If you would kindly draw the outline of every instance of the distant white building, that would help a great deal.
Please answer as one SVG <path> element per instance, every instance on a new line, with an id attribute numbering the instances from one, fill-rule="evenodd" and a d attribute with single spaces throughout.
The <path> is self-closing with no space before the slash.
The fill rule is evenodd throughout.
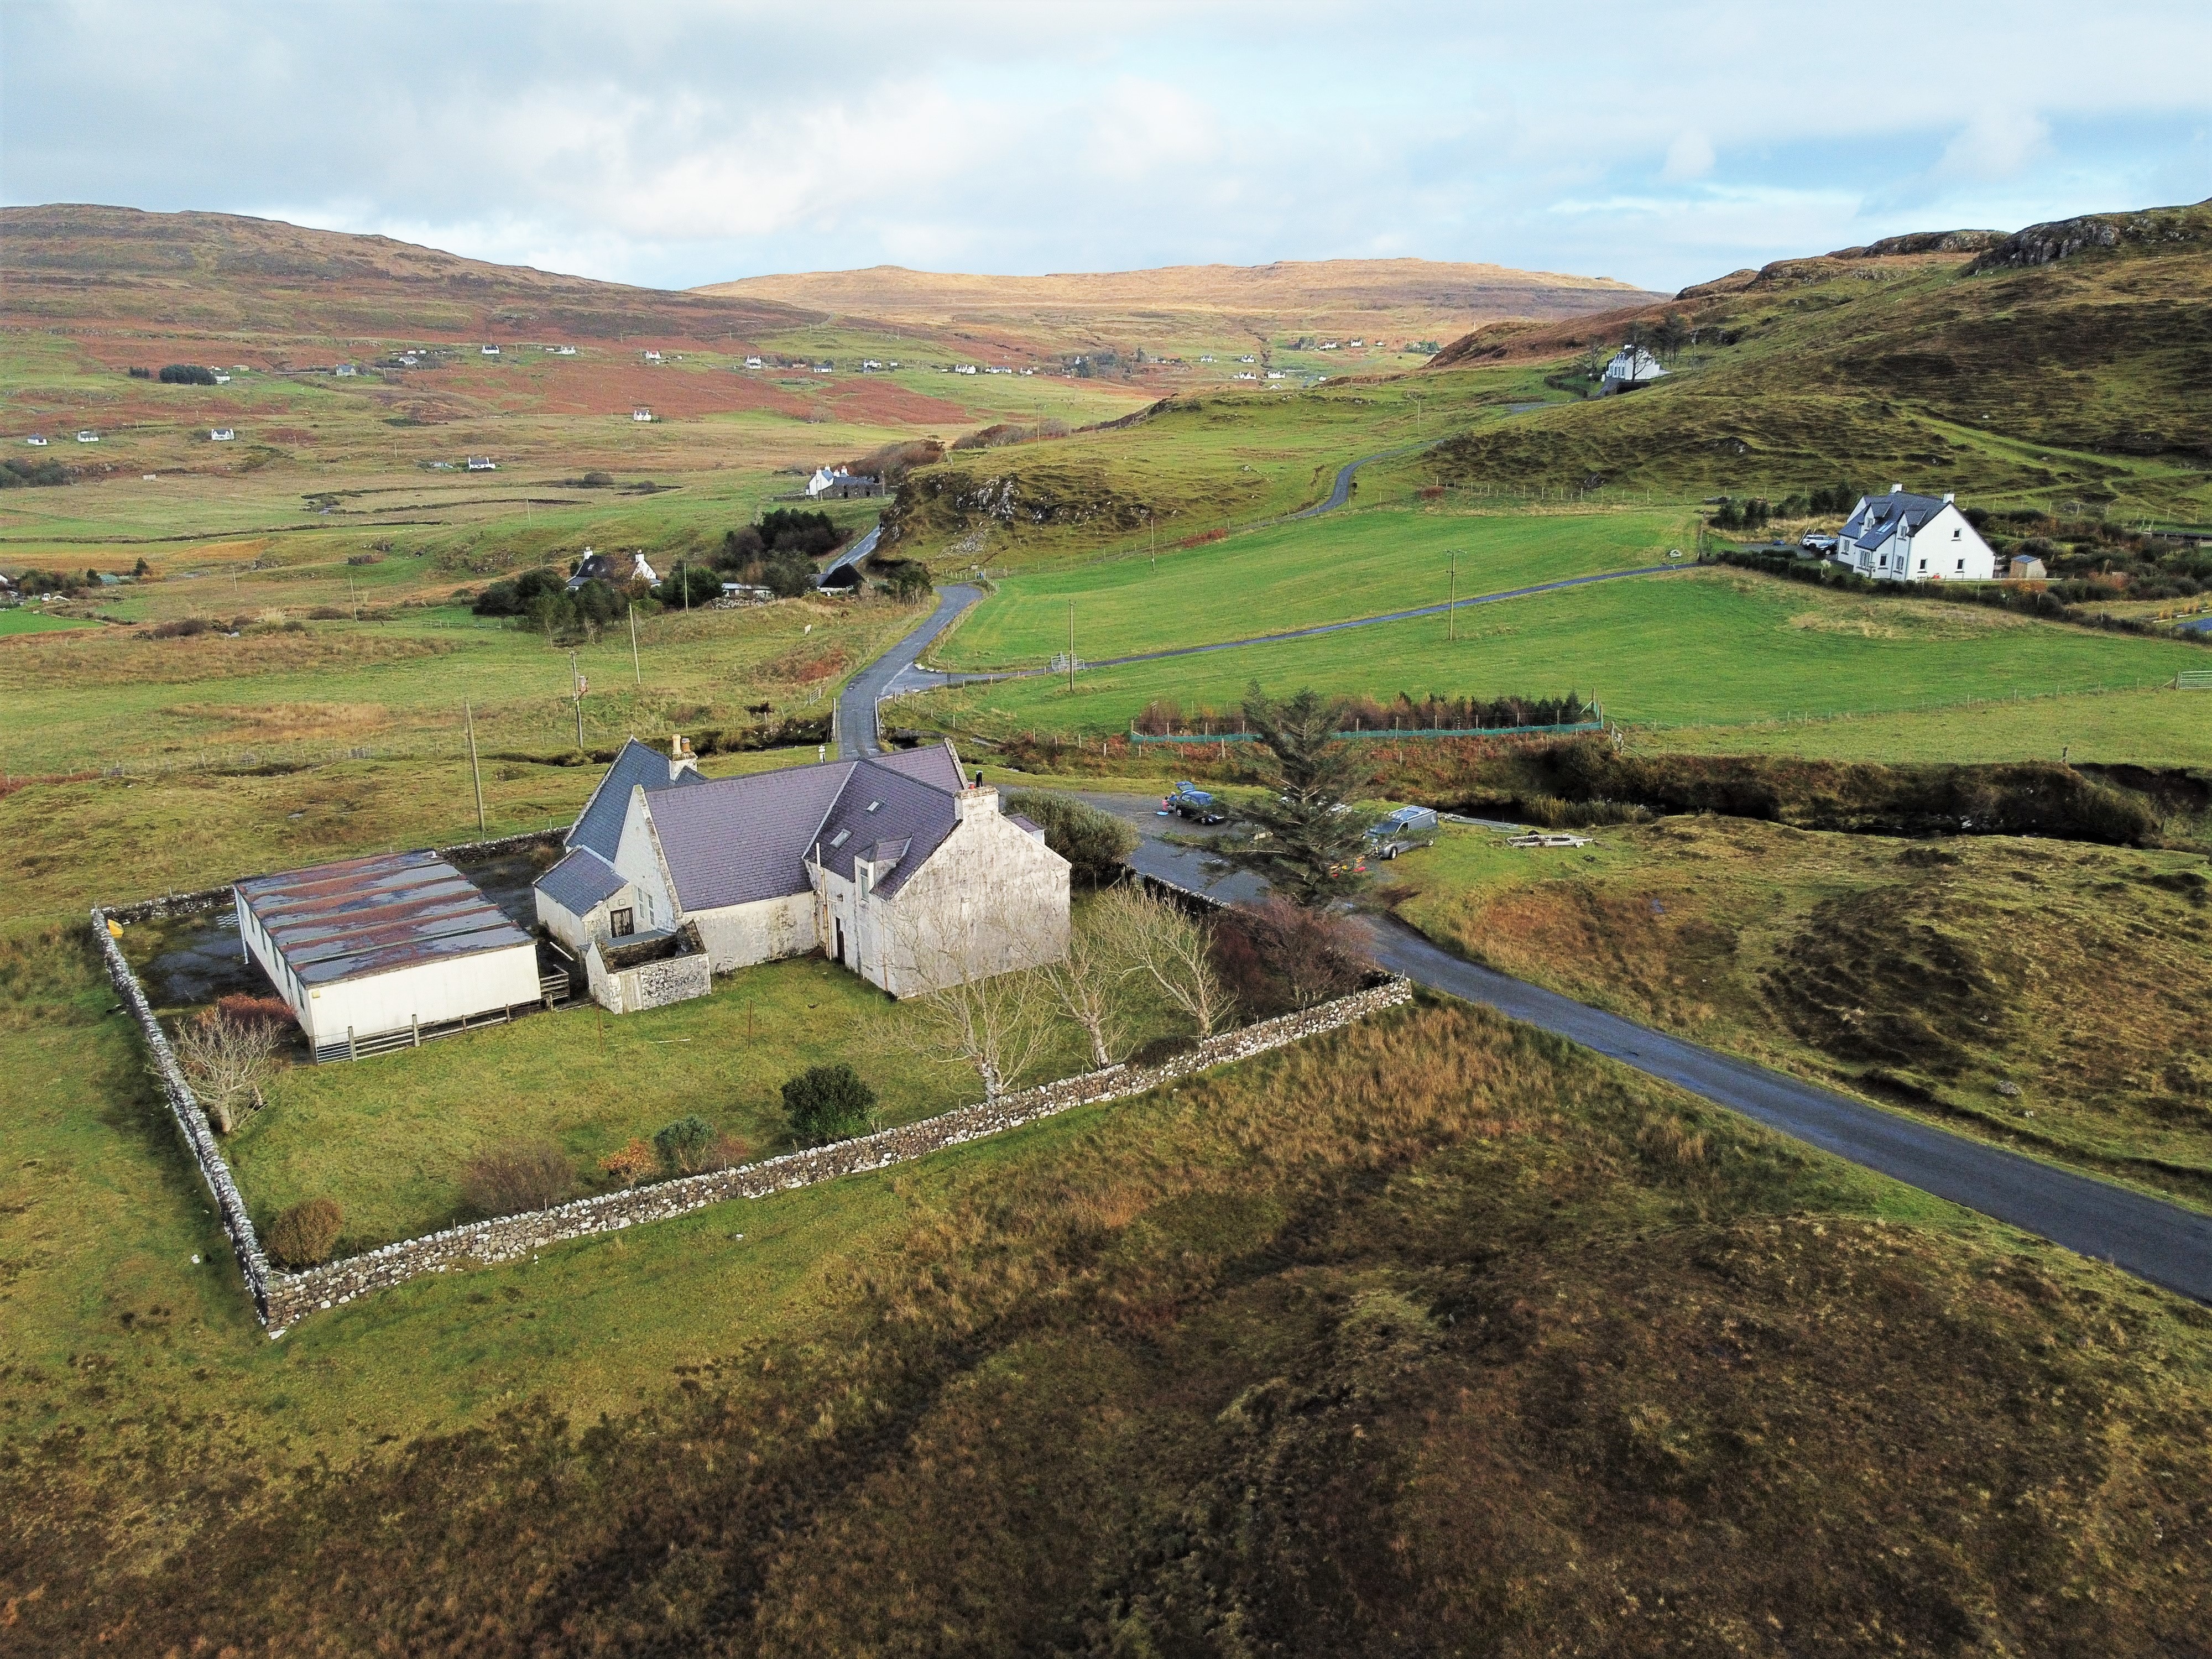
<path id="1" fill-rule="evenodd" d="M 1947 494 L 1939 498 L 1905 492 L 1899 483 L 1887 495 L 1862 497 L 1840 532 L 1833 561 L 1875 580 L 1899 581 L 1988 580 L 1996 577 L 1995 555 Z"/>
<path id="2" fill-rule="evenodd" d="M 230 384 L 233 377 L 228 374 L 218 370 L 214 372 L 215 383 L 219 386 Z"/>
<path id="3" fill-rule="evenodd" d="M 336 366 L 333 373 L 339 377 L 356 377 L 358 374 L 358 367 L 349 362 Z"/>
<path id="4" fill-rule="evenodd" d="M 648 363 L 658 364 L 664 361 L 662 353 L 657 350 L 649 349 L 643 352 L 643 361 Z"/>
<path id="5" fill-rule="evenodd" d="M 550 349 L 551 355 L 565 356 L 574 356 L 577 355 L 577 349 L 572 345 L 557 345 Z"/>
<path id="6" fill-rule="evenodd" d="M 228 442 L 235 441 L 235 431 L 231 428 L 217 428 L 210 429 L 209 437 L 211 441 L 221 442 Z"/>
<path id="7" fill-rule="evenodd" d="M 501 355 L 501 349 L 497 344 L 484 344 L 480 347 L 480 356 L 486 357 L 497 357 Z"/>
<path id="8" fill-rule="evenodd" d="M 26 438 L 26 444 L 31 447 L 47 447 L 49 442 L 46 437 L 38 434 L 33 434 Z"/>
<path id="9" fill-rule="evenodd" d="M 489 458 L 471 456 L 465 459 L 466 470 L 472 472 L 498 471 L 496 461 Z"/>
<path id="10" fill-rule="evenodd" d="M 763 366 L 763 359 L 757 356 L 748 356 L 744 362 L 744 367 L 748 369 L 761 369 Z"/>
<path id="11" fill-rule="evenodd" d="M 635 422 L 650 423 L 654 418 L 650 407 L 639 406 L 634 408 L 631 417 Z"/>
<path id="12" fill-rule="evenodd" d="M 1608 362 L 1603 372 L 1599 392 L 1601 396 L 1621 393 L 1644 386 L 1668 373 L 1651 353 L 1640 345 L 1626 345 Z"/>
<path id="13" fill-rule="evenodd" d="M 100 436 L 96 431 L 88 430 L 81 430 L 76 434 L 76 441 L 81 443 L 97 443 L 100 441 Z"/>
<path id="14" fill-rule="evenodd" d="M 566 591 L 573 592 L 590 581 L 598 580 L 617 585 L 633 582 L 657 585 L 661 579 L 641 550 L 633 553 L 626 568 L 620 555 L 599 555 L 586 545 L 576 569 L 566 583 Z"/>

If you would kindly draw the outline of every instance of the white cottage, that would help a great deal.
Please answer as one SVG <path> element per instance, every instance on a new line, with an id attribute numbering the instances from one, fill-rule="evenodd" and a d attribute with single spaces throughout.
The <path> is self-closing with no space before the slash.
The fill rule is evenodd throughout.
<path id="1" fill-rule="evenodd" d="M 1624 345 L 1603 369 L 1599 396 L 1613 395 L 1639 388 L 1668 374 L 1654 355 L 1638 344 Z"/>
<path id="2" fill-rule="evenodd" d="M 633 740 L 622 752 L 568 836 L 569 854 L 537 884 L 538 915 L 551 934 L 578 954 L 647 932 L 694 928 L 717 973 L 817 950 L 896 997 L 1064 958 L 1069 944 L 1069 866 L 1028 820 L 1000 812 L 996 789 L 964 781 L 951 745 L 711 781 L 702 780 L 679 738 L 667 757 Z"/>
<path id="3" fill-rule="evenodd" d="M 1947 494 L 1939 498 L 1905 492 L 1895 483 L 1887 495 L 1862 497 L 1842 529 L 1832 560 L 1875 580 L 1899 581 L 1990 580 L 1996 575 L 1995 555 Z"/>

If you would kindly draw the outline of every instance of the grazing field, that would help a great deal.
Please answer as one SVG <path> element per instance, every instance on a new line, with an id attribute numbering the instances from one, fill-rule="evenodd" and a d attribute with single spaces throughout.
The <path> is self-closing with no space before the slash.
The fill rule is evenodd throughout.
<path id="1" fill-rule="evenodd" d="M 2051 696 L 2018 702 L 2004 700 L 1923 711 L 1844 714 L 1811 720 L 1710 727 L 1679 727 L 1638 732 L 1635 742 L 1642 750 L 1714 754 L 1769 753 L 1845 761 L 1988 763 L 2064 757 L 2081 762 L 2212 768 L 2212 694 L 2157 689 Z"/>
<path id="2" fill-rule="evenodd" d="M 1699 569 L 1516 599 L 1462 611 L 1454 643 L 1440 615 L 1388 623 L 1311 639 L 1085 672 L 1072 694 L 1058 680 L 1034 679 L 937 691 L 901 703 L 900 720 L 927 720 L 988 737 L 1028 731 L 1091 734 L 1121 731 L 1153 699 L 1223 708 L 1233 707 L 1254 678 L 1276 691 L 1310 685 L 1332 695 L 1531 694 L 1572 688 L 1601 698 L 1608 718 L 1633 726 L 1727 725 L 1812 714 L 1888 713 L 2021 696 L 2152 684 L 2205 663 L 2197 647 L 2037 622 L 1977 607 L 1887 604 L 1734 572 Z"/>
<path id="3" fill-rule="evenodd" d="M 45 613 L 25 607 L 0 610 L 0 637 L 79 629 L 97 625 L 82 619 Z"/>
<path id="4" fill-rule="evenodd" d="M 1212 390 L 1171 398 L 1113 430 L 1078 434 L 1066 440 L 957 453 L 913 475 L 885 520 L 888 545 L 950 574 L 982 567 L 994 573 L 1144 554 L 1214 532 L 1247 527 L 1316 505 L 1327 498 L 1340 467 L 1363 457 L 1418 451 L 1451 433 L 1514 419 L 1512 405 L 1558 398 L 1532 367 L 1469 369 L 1446 375 L 1334 380 L 1310 389 Z M 1428 481 L 1405 473 L 1386 487 L 1363 469 L 1352 500 L 1412 502 Z"/>
<path id="5" fill-rule="evenodd" d="M 1389 897 L 1396 913 L 1462 954 L 1703 1042 L 1856 1088 L 1892 1107 L 2212 1207 L 2212 878 L 2201 854 L 2126 850 L 2038 839 L 1956 837 L 1938 843 L 1808 831 L 1736 818 L 1698 817 L 1601 830 L 1592 848 L 1529 851 L 1480 831 L 1449 827 L 1437 848 L 1405 855 L 1390 866 Z"/>
<path id="6" fill-rule="evenodd" d="M 459 607 L 395 611 L 386 622 L 262 625 L 234 638 L 214 633 L 161 640 L 143 629 L 40 635 L 0 647 L 0 685 L 14 716 L 0 732 L 0 762 L 15 773 L 64 773 L 104 766 L 238 767 L 349 757 L 441 757 L 463 752 L 463 700 L 472 702 L 479 750 L 489 756 L 572 751 L 578 746 L 571 661 L 586 680 L 581 746 L 598 749 L 674 730 L 768 726 L 785 718 L 826 720 L 835 685 L 911 626 L 915 607 L 875 598 L 859 601 L 801 600 L 732 611 L 665 612 L 640 623 L 637 665 L 626 629 L 571 648 Z"/>
<path id="7" fill-rule="evenodd" d="M 1455 553 L 1459 595 L 1473 596 L 1604 571 L 1664 562 L 1668 551 L 1690 539 L 1690 515 L 1681 511 L 1560 511 L 1515 514 L 1449 514 L 1399 510 L 1346 512 L 1243 534 L 1226 541 L 1168 553 L 1156 567 L 1140 553 L 1127 553 L 1111 564 L 1005 578 L 930 659 L 957 669 L 1036 666 L 1068 647 L 1068 603 L 1075 603 L 1076 653 L 1084 660 L 1225 640 L 1443 602 L 1449 591 L 1446 562 Z"/>

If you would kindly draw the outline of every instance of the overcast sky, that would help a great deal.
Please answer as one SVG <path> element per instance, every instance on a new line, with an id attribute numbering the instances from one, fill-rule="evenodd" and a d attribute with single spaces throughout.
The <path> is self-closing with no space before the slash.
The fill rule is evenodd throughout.
<path id="1" fill-rule="evenodd" d="M 1916 229 L 2020 224 L 2074 214 L 2212 197 L 2212 3 L 2101 3 L 1579 4 L 1088 3 L 227 3 L 225 0 L 0 0 L 0 199 L 234 211 L 412 240 L 471 256 L 670 288 L 765 272 L 873 265 L 1012 273 L 1402 254 L 1610 276 L 1668 289 L 1740 267 Z"/>

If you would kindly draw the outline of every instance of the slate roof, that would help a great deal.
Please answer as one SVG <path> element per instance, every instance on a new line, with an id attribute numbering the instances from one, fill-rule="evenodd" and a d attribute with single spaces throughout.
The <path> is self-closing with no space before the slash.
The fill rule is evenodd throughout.
<path id="1" fill-rule="evenodd" d="M 689 912 L 805 893 L 811 889 L 806 866 L 818 844 L 826 866 L 849 881 L 857 856 L 892 865 L 878 890 L 890 894 L 939 846 L 958 820 L 953 798 L 967 783 L 951 742 L 859 760 L 847 759 L 711 781 L 687 769 L 671 786 L 665 757 L 633 739 L 618 756 L 568 836 L 569 855 L 539 880 L 538 886 L 575 915 L 588 909 L 623 880 L 611 867 L 633 787 L 647 787 L 653 823 L 683 909 Z"/>
<path id="2" fill-rule="evenodd" d="M 581 916 L 627 884 L 626 879 L 605 859 L 587 848 L 577 848 L 538 878 L 534 886 L 572 915 Z"/>
<path id="3" fill-rule="evenodd" d="M 633 787 L 641 785 L 651 793 L 675 787 L 700 786 L 708 781 L 688 767 L 671 780 L 669 757 L 633 738 L 625 744 L 584 808 L 564 844 L 570 849 L 585 846 L 611 861 L 616 854 Z"/>
<path id="4" fill-rule="evenodd" d="M 873 861 L 896 860 L 878 883 L 877 891 L 893 895 L 949 836 L 958 821 L 955 794 L 942 787 L 909 775 L 900 769 L 873 760 L 854 763 L 854 769 L 815 836 L 824 867 L 848 881 L 854 879 L 855 861 L 865 855 Z"/>
<path id="5" fill-rule="evenodd" d="M 1948 505 L 1939 498 L 1898 491 L 1867 497 L 1842 529 L 1841 538 L 1867 548 L 1879 547 L 1901 531 L 1911 535 Z"/>
<path id="6" fill-rule="evenodd" d="M 612 560 L 607 555 L 594 553 L 581 561 L 577 570 L 568 580 L 564 591 L 574 592 L 592 580 L 612 582 L 617 580 Z"/>
<path id="7" fill-rule="evenodd" d="M 860 761 L 837 761 L 704 782 L 697 787 L 667 793 L 651 800 L 651 811 L 682 908 L 688 912 L 805 892 L 811 886 L 804 864 L 819 827 Z"/>
<path id="8" fill-rule="evenodd" d="M 237 882 L 235 890 L 301 984 L 317 986 L 531 943 L 531 939 L 456 869 L 434 853 L 425 851 L 370 856 Z"/>

